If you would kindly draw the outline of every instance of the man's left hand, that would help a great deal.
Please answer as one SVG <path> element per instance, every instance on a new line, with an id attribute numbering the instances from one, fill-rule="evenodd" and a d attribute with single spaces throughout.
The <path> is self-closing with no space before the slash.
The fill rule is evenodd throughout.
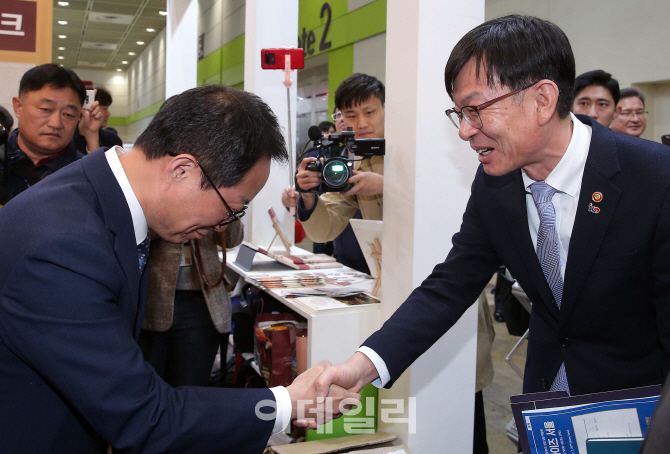
<path id="1" fill-rule="evenodd" d="M 353 170 L 354 175 L 347 181 L 350 183 L 354 183 L 354 187 L 348 191 L 341 194 L 345 196 L 354 195 L 378 195 L 383 194 L 383 188 L 384 176 L 377 173 L 361 171 L 357 171 Z"/>
<path id="2" fill-rule="evenodd" d="M 90 109 L 83 109 L 81 119 L 79 123 L 79 131 L 82 136 L 85 136 L 95 134 L 97 135 L 99 130 L 100 129 L 104 119 L 103 113 L 101 109 L 98 101 L 94 101 Z"/>

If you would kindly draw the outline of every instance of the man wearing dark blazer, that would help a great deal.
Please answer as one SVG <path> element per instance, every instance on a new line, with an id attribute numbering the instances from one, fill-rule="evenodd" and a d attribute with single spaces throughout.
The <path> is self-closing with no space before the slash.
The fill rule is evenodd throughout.
<path id="1" fill-rule="evenodd" d="M 445 85 L 455 107 L 446 113 L 481 161 L 459 232 L 453 238 L 453 247 L 444 263 L 437 265 L 431 274 L 377 332 L 347 362 L 328 369 L 317 383 L 317 398 L 327 394 L 326 386 L 333 382 L 354 390 L 369 382 L 389 386 L 460 318 L 502 263 L 507 266 L 533 302 L 523 392 L 565 390 L 573 395 L 662 383 L 667 371 L 670 331 L 670 157 L 662 145 L 614 133 L 587 117 L 570 115 L 571 95 L 575 72 L 574 59 L 567 37 L 554 23 L 527 16 L 507 16 L 484 23 L 466 34 L 454 49 L 445 68 Z"/>
<path id="2" fill-rule="evenodd" d="M 145 269 L 149 228 L 168 241 L 180 244 L 237 221 L 268 178 L 271 160 L 286 161 L 287 155 L 281 131 L 272 110 L 255 95 L 222 86 L 208 86 L 190 90 L 168 99 L 131 151 L 125 152 L 122 148 L 100 149 L 27 190 L 0 209 L 0 438 L 3 452 L 106 453 L 109 445 L 124 452 L 143 453 L 184 452 L 262 452 L 271 433 L 282 430 L 289 420 L 298 418 L 297 400 L 314 399 L 314 382 L 327 363 L 309 369 L 287 388 L 237 390 L 217 388 L 169 387 L 145 361 L 136 341 L 142 324 L 148 273 Z"/>

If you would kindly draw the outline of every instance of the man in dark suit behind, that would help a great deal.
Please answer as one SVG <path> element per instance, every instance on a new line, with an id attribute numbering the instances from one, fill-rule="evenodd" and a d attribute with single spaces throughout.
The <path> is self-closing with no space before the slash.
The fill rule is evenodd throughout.
<path id="1" fill-rule="evenodd" d="M 194 452 L 262 453 L 270 434 L 283 429 L 290 419 L 300 418 L 298 400 L 314 400 L 314 382 L 327 363 L 309 369 L 287 388 L 230 390 L 220 388 L 170 387 L 145 363 L 136 341 L 142 324 L 148 281 L 145 267 L 149 228 L 169 242 L 183 243 L 240 220 L 247 205 L 267 182 L 271 160 L 286 161 L 287 154 L 277 119 L 267 105 L 254 95 L 223 86 L 204 86 L 173 97 L 166 102 L 131 151 L 115 148 L 98 150 L 18 195 L 0 210 L 0 437 L 3 453 L 106 453 L 108 445 L 128 453 Z M 357 395 L 342 391 L 341 397 Z"/>
<path id="2" fill-rule="evenodd" d="M 574 58 L 567 37 L 555 24 L 528 16 L 509 16 L 488 21 L 467 33 L 453 49 L 445 70 L 445 85 L 456 107 L 447 111 L 463 140 L 467 140 L 480 161 L 460 230 L 453 238 L 453 246 L 445 262 L 440 264 L 378 331 L 347 362 L 328 369 L 317 383 L 318 397 L 328 393 L 324 387 L 334 382 L 353 390 L 378 378 L 377 384 L 388 386 L 459 319 L 501 264 L 506 265 L 533 302 L 523 392 L 564 390 L 574 395 L 662 383 L 667 370 L 670 333 L 670 156 L 662 145 L 614 133 L 588 117 L 570 115 L 572 85 L 575 74 Z"/>

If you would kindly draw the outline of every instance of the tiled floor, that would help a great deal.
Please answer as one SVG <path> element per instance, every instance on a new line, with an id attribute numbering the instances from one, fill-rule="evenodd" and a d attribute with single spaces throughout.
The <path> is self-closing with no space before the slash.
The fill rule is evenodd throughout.
<path id="1" fill-rule="evenodd" d="M 518 341 L 519 337 L 511 336 L 508 332 L 504 323 L 493 321 L 496 334 L 492 349 L 492 357 L 495 373 L 493 381 L 483 392 L 487 430 L 487 438 L 490 454 L 515 454 L 517 450 L 515 445 L 507 437 L 505 433 L 507 423 L 512 419 L 509 396 L 522 393 L 522 380 L 505 361 L 506 356 Z M 526 343 L 524 343 L 514 356 L 514 362 L 523 370 L 526 354 Z M 493 313 L 493 296 L 488 293 L 490 309 Z"/>

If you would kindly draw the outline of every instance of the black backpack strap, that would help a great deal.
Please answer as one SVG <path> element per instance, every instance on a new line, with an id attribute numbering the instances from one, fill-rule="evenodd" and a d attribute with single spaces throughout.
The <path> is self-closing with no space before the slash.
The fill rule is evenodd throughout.
<path id="1" fill-rule="evenodd" d="M 35 170 L 33 163 L 28 159 L 21 159 L 15 164 L 11 167 L 10 171 L 18 176 L 22 178 L 31 186 L 36 183 L 52 172 L 47 172 L 40 176 Z"/>

